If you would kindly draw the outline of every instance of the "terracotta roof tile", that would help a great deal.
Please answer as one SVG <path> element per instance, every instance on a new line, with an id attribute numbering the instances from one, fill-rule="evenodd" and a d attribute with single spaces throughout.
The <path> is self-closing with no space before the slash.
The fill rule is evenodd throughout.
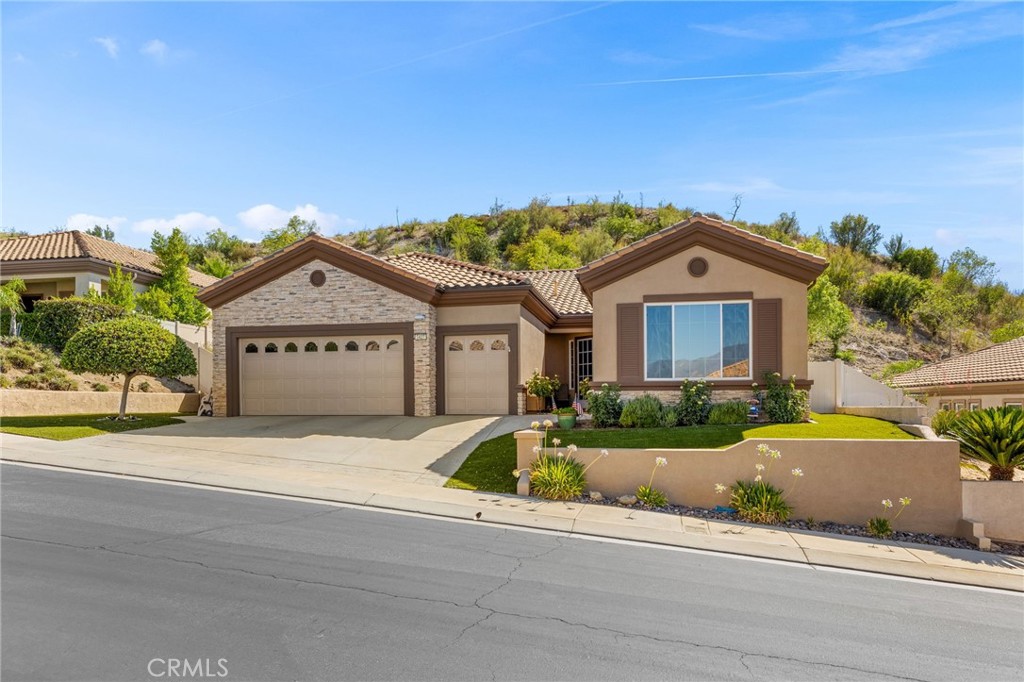
<path id="1" fill-rule="evenodd" d="M 412 252 L 398 255 L 386 256 L 381 260 L 432 281 L 442 288 L 471 287 L 486 287 L 520 285 L 525 283 L 523 278 L 511 273 L 480 265 L 463 262 L 437 255 L 421 252 Z"/>
<path id="2" fill-rule="evenodd" d="M 1024 336 L 973 352 L 921 367 L 915 370 L 895 376 L 891 381 L 894 386 L 902 388 L 910 388 L 1009 381 L 1024 381 Z"/>
<path id="3" fill-rule="evenodd" d="M 593 308 L 583 291 L 576 276 L 576 270 L 544 270 L 540 271 L 516 271 L 509 273 L 530 281 L 537 290 L 560 315 L 585 314 L 592 314 Z"/>
<path id="4" fill-rule="evenodd" d="M 77 259 L 78 258 L 91 258 L 115 265 L 120 263 L 123 267 L 159 275 L 158 257 L 150 252 L 137 249 L 78 231 L 69 231 L 0 240 L 0 262 L 15 261 Z M 194 285 L 202 287 L 217 282 L 218 278 L 189 269 L 190 280 Z"/>

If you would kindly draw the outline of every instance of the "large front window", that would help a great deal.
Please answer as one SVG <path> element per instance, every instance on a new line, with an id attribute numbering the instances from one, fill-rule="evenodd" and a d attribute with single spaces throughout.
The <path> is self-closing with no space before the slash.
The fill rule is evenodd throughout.
<path id="1" fill-rule="evenodd" d="M 750 302 L 745 302 L 696 303 L 646 305 L 646 379 L 688 379 L 751 378 L 750 359 Z"/>

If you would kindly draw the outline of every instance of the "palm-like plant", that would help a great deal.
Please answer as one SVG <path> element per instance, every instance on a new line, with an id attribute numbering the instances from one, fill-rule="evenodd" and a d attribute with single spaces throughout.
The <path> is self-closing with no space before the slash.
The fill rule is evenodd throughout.
<path id="1" fill-rule="evenodd" d="M 13 336 L 16 330 L 16 319 L 17 313 L 24 310 L 24 306 L 21 295 L 26 289 L 26 283 L 17 277 L 0 286 L 0 311 L 7 310 L 11 312 L 9 334 Z"/>
<path id="2" fill-rule="evenodd" d="M 1013 480 L 1015 467 L 1024 467 L 1024 411 L 1014 407 L 998 407 L 963 413 L 949 428 L 948 434 L 960 442 L 961 455 L 979 460 L 989 465 L 989 480 Z"/>

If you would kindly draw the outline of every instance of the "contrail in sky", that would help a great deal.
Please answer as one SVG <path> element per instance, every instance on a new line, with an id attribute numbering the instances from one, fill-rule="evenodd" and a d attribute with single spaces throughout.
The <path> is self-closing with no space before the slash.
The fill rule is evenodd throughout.
<path id="1" fill-rule="evenodd" d="M 681 77 L 657 79 L 649 79 L 594 83 L 588 85 L 597 86 L 616 86 L 642 84 L 652 84 L 696 81 L 759 78 L 813 75 L 837 73 L 848 73 L 854 71 L 851 69 L 817 69 L 817 70 L 782 72 L 753 73 Z"/>
<path id="2" fill-rule="evenodd" d="M 623 0 L 616 0 L 602 3 L 528 24 L 434 51 L 398 62 L 393 63 L 331 82 L 299 90 L 212 115 L 204 120 L 211 120 L 224 117 L 236 113 L 282 101 L 342 83 L 389 71 L 478 45 L 584 14 L 617 4 Z"/>

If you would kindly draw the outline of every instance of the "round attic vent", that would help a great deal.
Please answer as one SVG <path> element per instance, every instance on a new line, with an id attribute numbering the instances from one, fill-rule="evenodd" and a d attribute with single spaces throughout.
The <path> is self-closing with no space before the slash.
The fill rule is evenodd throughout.
<path id="1" fill-rule="evenodd" d="M 311 273 L 310 278 L 310 283 L 315 287 L 321 287 L 326 281 L 326 277 L 325 273 L 321 270 L 316 270 Z"/>
<path id="2" fill-rule="evenodd" d="M 688 272 L 695 277 L 700 277 L 706 274 L 708 270 L 708 263 L 703 257 L 697 257 L 690 260 L 687 267 Z"/>

